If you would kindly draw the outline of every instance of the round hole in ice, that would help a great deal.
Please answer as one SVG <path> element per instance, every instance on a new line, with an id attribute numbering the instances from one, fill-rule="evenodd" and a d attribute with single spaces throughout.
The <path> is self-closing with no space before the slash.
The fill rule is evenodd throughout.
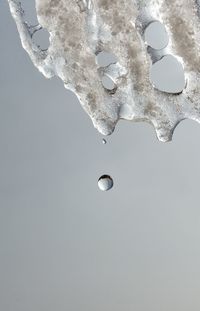
<path id="1" fill-rule="evenodd" d="M 154 21 L 156 22 L 151 22 L 147 27 L 144 34 L 145 42 L 146 42 L 148 46 L 152 47 L 154 49 L 158 50 L 163 49 L 167 46 L 169 42 L 169 38 L 165 27 L 163 24 L 158 21 Z"/>

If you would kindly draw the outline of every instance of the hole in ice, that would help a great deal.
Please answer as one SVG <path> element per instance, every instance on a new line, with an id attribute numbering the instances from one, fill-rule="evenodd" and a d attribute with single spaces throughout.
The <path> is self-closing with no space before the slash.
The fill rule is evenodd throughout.
<path id="1" fill-rule="evenodd" d="M 33 39 L 36 44 L 43 50 L 47 50 L 49 46 L 49 32 L 45 29 L 43 28 L 37 31 L 33 34 Z"/>
<path id="2" fill-rule="evenodd" d="M 110 90 L 108 91 L 112 91 L 116 89 L 116 84 L 114 82 L 109 76 L 105 75 L 102 77 L 102 83 L 105 89 Z"/>
<path id="3" fill-rule="evenodd" d="M 114 182 L 113 184 L 113 179 L 108 175 L 103 175 L 99 178 L 98 182 L 98 186 L 101 191 L 106 191 L 110 190 L 113 186 Z"/>
<path id="4" fill-rule="evenodd" d="M 165 27 L 163 24 L 158 21 L 156 21 L 151 23 L 147 26 L 147 27 L 144 34 L 145 42 L 146 42 L 148 46 L 152 47 L 154 49 L 158 50 L 163 49 L 167 46 L 169 42 L 169 38 Z"/>
<path id="5" fill-rule="evenodd" d="M 36 25 L 38 22 L 36 11 L 35 2 L 35 0 L 28 0 L 30 1 L 24 0 L 19 1 L 21 2 L 22 9 L 24 10 L 25 14 L 25 22 L 26 20 L 29 24 L 33 25 Z"/>
<path id="6" fill-rule="evenodd" d="M 184 70 L 182 65 L 174 56 L 170 55 L 166 55 L 160 60 L 152 65 L 150 73 L 150 79 L 154 87 L 159 90 L 164 92 L 176 94 L 181 93 L 185 87 L 186 83 L 184 74 Z"/>
<path id="7" fill-rule="evenodd" d="M 117 62 L 117 58 L 112 53 L 101 51 L 103 52 L 100 52 L 97 56 L 97 62 L 100 67 L 106 67 Z"/>

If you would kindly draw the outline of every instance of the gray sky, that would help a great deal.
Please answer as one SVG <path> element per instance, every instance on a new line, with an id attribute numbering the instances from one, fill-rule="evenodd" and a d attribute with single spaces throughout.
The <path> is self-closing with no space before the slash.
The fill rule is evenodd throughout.
<path id="1" fill-rule="evenodd" d="M 15 25 L 9 13 L 6 1 L 0 1 L 0 39 L 1 43 L 0 74 L 0 310 L 5 311 L 103 311 L 199 311 L 200 307 L 200 218 L 199 189 L 200 167 L 199 163 L 200 143 L 200 125 L 191 121 L 185 121 L 176 129 L 173 142 L 165 144 L 158 142 L 152 127 L 144 123 L 120 122 L 106 145 L 102 145 L 102 136 L 98 133 L 72 93 L 66 91 L 58 79 L 47 80 L 34 68 L 26 52 L 22 49 Z M 100 192 L 97 186 L 98 178 L 103 174 L 110 174 L 114 180 L 114 188 L 106 193 Z"/>

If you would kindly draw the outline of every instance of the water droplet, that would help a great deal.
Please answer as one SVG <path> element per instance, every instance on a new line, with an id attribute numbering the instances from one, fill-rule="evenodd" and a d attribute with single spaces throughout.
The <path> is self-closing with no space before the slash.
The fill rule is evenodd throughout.
<path id="1" fill-rule="evenodd" d="M 107 143 L 106 139 L 102 139 L 102 143 L 104 144 L 108 144 Z"/>
<path id="2" fill-rule="evenodd" d="M 113 184 L 113 179 L 108 175 L 103 175 L 99 178 L 98 182 L 98 186 L 101 191 L 106 191 L 110 190 L 113 186 L 114 182 Z"/>

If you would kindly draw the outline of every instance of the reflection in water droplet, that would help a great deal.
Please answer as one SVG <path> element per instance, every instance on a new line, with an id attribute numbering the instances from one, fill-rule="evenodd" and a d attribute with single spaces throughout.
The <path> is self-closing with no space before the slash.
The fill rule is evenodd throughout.
<path id="1" fill-rule="evenodd" d="M 98 183 L 98 185 L 99 189 L 103 191 L 107 191 L 111 189 L 113 186 L 113 179 L 108 175 L 103 175 L 99 178 Z"/>
<path id="2" fill-rule="evenodd" d="M 106 139 L 102 139 L 102 143 L 105 144 L 107 143 Z"/>

